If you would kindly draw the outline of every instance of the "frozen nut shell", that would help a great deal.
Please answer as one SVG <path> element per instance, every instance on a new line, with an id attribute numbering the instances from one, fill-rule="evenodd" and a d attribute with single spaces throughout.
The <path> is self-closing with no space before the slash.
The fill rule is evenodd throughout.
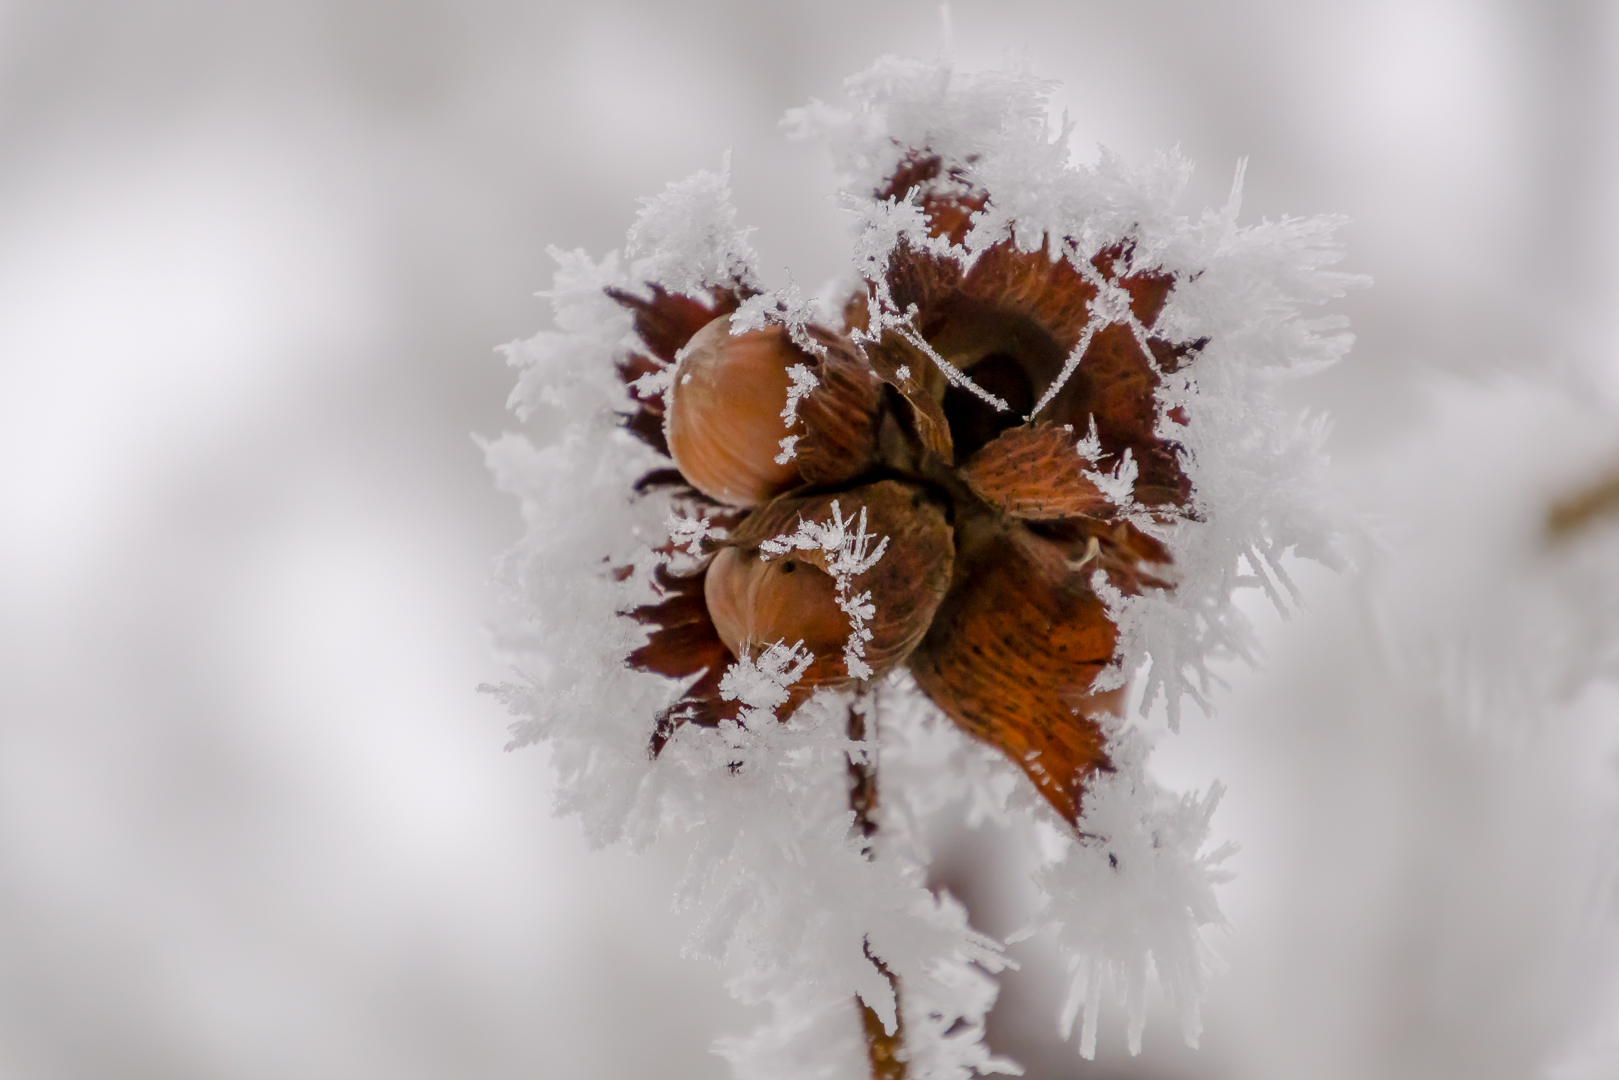
<path id="1" fill-rule="evenodd" d="M 714 319 L 695 334 L 683 350 L 670 387 L 665 414 L 665 437 L 672 457 L 683 476 L 704 495 L 732 506 L 757 506 L 802 481 L 794 462 L 778 463 L 782 439 L 790 433 L 782 417 L 792 380 L 787 370 L 795 364 L 812 362 L 810 357 L 795 345 L 779 325 L 732 335 L 729 315 Z"/>
<path id="2" fill-rule="evenodd" d="M 891 479 L 837 493 L 782 496 L 751 514 L 709 567 L 704 590 L 710 614 L 722 640 L 734 655 L 751 654 L 780 640 L 789 645 L 800 641 L 816 657 L 797 685 L 802 689 L 853 684 L 845 653 L 853 626 L 839 602 L 837 582 L 831 572 L 837 553 L 814 549 L 771 555 L 760 549 L 765 541 L 798 533 L 800 521 L 827 522 L 834 520 L 834 503 L 845 522 L 857 523 L 864 508 L 870 551 L 886 536 L 888 543 L 881 557 L 862 573 L 850 575 L 844 596 L 853 598 L 867 592 L 873 612 L 863 625 L 872 635 L 863 644 L 863 658 L 875 677 L 901 663 L 923 638 L 951 580 L 954 543 L 944 512 L 922 488 Z"/>

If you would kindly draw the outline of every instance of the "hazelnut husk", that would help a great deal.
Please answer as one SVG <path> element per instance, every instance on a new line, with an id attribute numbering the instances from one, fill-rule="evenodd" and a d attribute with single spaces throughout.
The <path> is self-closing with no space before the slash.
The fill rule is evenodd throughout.
<path id="1" fill-rule="evenodd" d="M 634 312 L 645 355 L 632 354 L 619 367 L 637 407 L 624 424 L 679 467 L 648 472 L 637 488 L 667 485 L 732 532 L 697 569 L 658 568 L 659 600 L 626 613 L 654 629 L 627 663 L 685 681 L 680 696 L 656 718 L 653 754 L 685 723 L 713 725 L 740 717 L 741 705 L 723 695 L 724 672 L 735 657 L 753 658 L 774 643 L 802 644 L 814 657 L 775 715 L 785 719 L 819 687 L 842 688 L 905 664 L 924 693 L 963 730 L 1008 754 L 1065 820 L 1079 822 L 1086 778 L 1110 768 L 1101 713 L 1118 713 L 1125 691 L 1097 687 L 1117 659 L 1119 631 L 1098 593 L 1097 580 L 1126 595 L 1174 587 L 1173 566 L 1154 524 L 1197 518 L 1196 501 L 1173 430 L 1190 419 L 1159 400 L 1164 379 L 1195 359 L 1207 340 L 1176 341 L 1156 329 L 1177 277 L 1142 264 L 1128 238 L 1095 251 L 1082 266 L 1072 237 L 1048 236 L 1038 251 L 1002 241 L 965 260 L 901 239 L 883 272 L 845 304 L 842 332 L 806 324 L 731 335 L 729 314 L 748 297 L 740 282 L 703 300 L 650 290 L 650 301 L 615 293 Z M 879 198 L 915 198 L 934 237 L 958 246 L 989 199 L 932 155 L 908 155 Z M 835 552 L 765 545 L 832 516 L 835 503 L 846 522 L 866 511 L 869 536 L 890 540 L 882 559 L 835 578 Z M 672 387 L 659 399 L 635 389 L 641 378 L 678 359 Z M 803 363 L 816 382 L 798 401 L 795 426 L 784 415 L 790 387 L 808 382 L 793 365 Z M 1129 455 L 1137 478 L 1128 492 L 1100 481 Z M 860 664 L 851 663 L 850 634 L 869 630 Z M 865 593 L 872 614 L 851 619 L 850 598 Z M 905 317 L 873 328 L 871 316 L 882 307 Z"/>
<path id="2" fill-rule="evenodd" d="M 1062 547 L 1017 523 L 985 517 L 961 524 L 957 574 L 974 587 L 953 590 L 908 663 L 918 686 L 968 733 L 1002 749 L 1028 776 L 1064 818 L 1076 820 L 1084 778 L 1107 763 L 1104 734 L 1093 719 L 1099 711 L 1118 712 L 1121 694 L 1097 695 L 1091 687 L 1113 658 L 1118 634 L 1102 603 Z"/>

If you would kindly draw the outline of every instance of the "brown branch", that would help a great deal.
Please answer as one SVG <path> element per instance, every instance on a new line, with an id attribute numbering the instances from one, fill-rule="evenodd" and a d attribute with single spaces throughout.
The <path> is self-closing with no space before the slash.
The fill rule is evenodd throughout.
<path id="1" fill-rule="evenodd" d="M 875 1011 L 857 998 L 861 1008 L 864 1031 L 873 1080 L 906 1080 L 908 1063 L 900 1056 L 903 1048 L 904 1030 L 898 979 L 881 960 L 872 955 L 868 946 L 865 950 L 865 955 L 887 979 L 895 994 L 896 1024 L 893 1035 L 886 1033 L 881 1020 Z"/>
<path id="2" fill-rule="evenodd" d="M 873 858 L 873 845 L 878 826 L 874 816 L 878 798 L 877 783 L 876 744 L 873 736 L 865 754 L 859 757 L 852 750 L 847 759 L 850 782 L 850 806 L 855 814 L 855 827 L 863 837 L 862 851 L 869 858 Z M 875 713 L 876 696 L 874 690 L 851 703 L 848 718 L 848 736 L 852 743 L 867 743 L 867 717 L 860 709 L 864 708 Z M 873 715 L 872 732 L 874 737 L 876 724 Z"/>
<path id="3" fill-rule="evenodd" d="M 1604 477 L 1552 505 L 1547 516 L 1546 529 L 1553 540 L 1564 539 L 1592 524 L 1599 518 L 1619 516 L 1619 467 L 1614 467 Z"/>
<path id="4" fill-rule="evenodd" d="M 865 744 L 866 750 L 862 756 L 851 750 L 847 758 L 850 781 L 850 805 L 855 815 L 855 827 L 862 835 L 863 851 L 868 859 L 875 858 L 875 836 L 878 830 L 875 814 L 878 803 L 877 768 L 877 696 L 874 688 L 850 704 L 847 732 L 851 741 Z M 864 947 L 865 955 L 890 983 L 895 999 L 896 1022 L 893 1034 L 886 1032 L 879 1016 L 871 1007 L 857 997 L 856 1002 L 860 1008 L 872 1080 L 905 1080 L 908 1070 L 903 1052 L 904 1029 L 899 980 L 886 965 L 872 953 L 868 942 Z M 870 721 L 870 731 L 868 739 L 868 713 Z"/>

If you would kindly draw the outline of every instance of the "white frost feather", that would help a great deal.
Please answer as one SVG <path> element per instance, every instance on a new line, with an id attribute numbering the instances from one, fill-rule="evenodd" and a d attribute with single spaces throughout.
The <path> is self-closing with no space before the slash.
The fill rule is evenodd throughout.
<path id="1" fill-rule="evenodd" d="M 1094 1059 L 1102 1002 L 1115 1001 L 1127 1011 L 1129 1052 L 1140 1053 L 1149 983 L 1155 980 L 1178 1010 L 1186 1043 L 1196 1047 L 1201 1028 L 1200 1008 L 1207 995 L 1207 979 L 1219 967 L 1204 932 L 1224 926 L 1213 888 L 1231 876 L 1219 866 L 1237 850 L 1230 843 L 1205 853 L 1211 816 L 1222 792 L 1218 784 L 1202 796 L 1174 796 L 1149 779 L 1144 772 L 1145 747 L 1133 730 L 1127 729 L 1109 747 L 1116 771 L 1097 775 L 1088 783 L 1076 840 L 1071 840 L 1062 858 L 1041 870 L 1036 880 L 1048 899 L 1035 927 L 1054 930 L 1068 960 L 1073 982 L 1061 1021 L 1063 1036 L 1070 1037 L 1077 1014 L 1084 1012 L 1079 1053 Z"/>
<path id="2" fill-rule="evenodd" d="M 628 234 L 625 253 L 636 262 L 636 286 L 642 281 L 654 281 L 670 291 L 699 295 L 712 287 L 754 283 L 756 255 L 747 240 L 748 230 L 738 226 L 730 195 L 728 154 L 720 173 L 701 171 L 682 181 L 670 183 L 660 195 L 641 199 L 643 207 Z"/>
<path id="3" fill-rule="evenodd" d="M 888 538 L 884 537 L 872 548 L 872 538 L 866 531 L 866 509 L 862 507 L 857 520 L 844 521 L 838 501 L 832 503 L 833 518 L 826 522 L 800 521 L 798 531 L 765 541 L 760 547 L 762 558 L 783 555 L 795 550 L 816 551 L 831 555 L 826 570 L 834 579 L 838 604 L 850 621 L 850 634 L 844 649 L 846 668 L 853 679 L 869 679 L 874 672 L 864 660 L 865 645 L 873 636 L 866 624 L 876 615 L 869 591 L 851 594 L 852 579 L 870 570 L 887 550 Z"/>
<path id="4" fill-rule="evenodd" d="M 743 724 L 774 719 L 774 710 L 788 699 L 790 686 L 798 680 L 814 659 L 814 655 L 804 648 L 802 640 L 789 647 L 779 641 L 770 645 L 755 659 L 744 654 L 728 667 L 719 686 L 722 699 L 740 701 L 745 707 Z"/>
<path id="5" fill-rule="evenodd" d="M 694 517 L 682 514 L 671 513 L 664 521 L 670 537 L 677 547 L 682 547 L 690 556 L 699 557 L 703 554 L 703 543 L 710 540 L 717 541 L 725 539 L 729 532 L 722 527 L 716 526 L 705 517 Z"/>

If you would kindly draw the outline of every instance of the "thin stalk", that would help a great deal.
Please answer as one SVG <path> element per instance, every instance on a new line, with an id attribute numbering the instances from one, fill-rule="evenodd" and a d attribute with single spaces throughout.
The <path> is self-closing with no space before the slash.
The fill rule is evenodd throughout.
<path id="1" fill-rule="evenodd" d="M 875 857 L 875 838 L 878 828 L 875 813 L 878 805 L 877 742 L 877 695 L 875 687 L 850 704 L 848 731 L 850 741 L 867 745 L 863 756 L 851 751 L 847 758 L 850 781 L 850 805 L 855 815 L 855 826 L 863 838 L 863 852 L 869 860 Z M 889 982 L 895 996 L 896 1024 L 893 1034 L 887 1033 L 877 1013 L 857 997 L 856 1002 L 860 1008 L 872 1080 L 905 1080 L 908 1069 L 903 1055 L 904 1029 L 899 980 L 880 959 L 873 955 L 867 943 L 864 953 Z"/>
<path id="2" fill-rule="evenodd" d="M 1619 516 L 1619 467 L 1614 467 L 1608 474 L 1553 505 L 1547 516 L 1547 531 L 1554 540 L 1564 539 L 1584 529 L 1605 517 Z"/>

